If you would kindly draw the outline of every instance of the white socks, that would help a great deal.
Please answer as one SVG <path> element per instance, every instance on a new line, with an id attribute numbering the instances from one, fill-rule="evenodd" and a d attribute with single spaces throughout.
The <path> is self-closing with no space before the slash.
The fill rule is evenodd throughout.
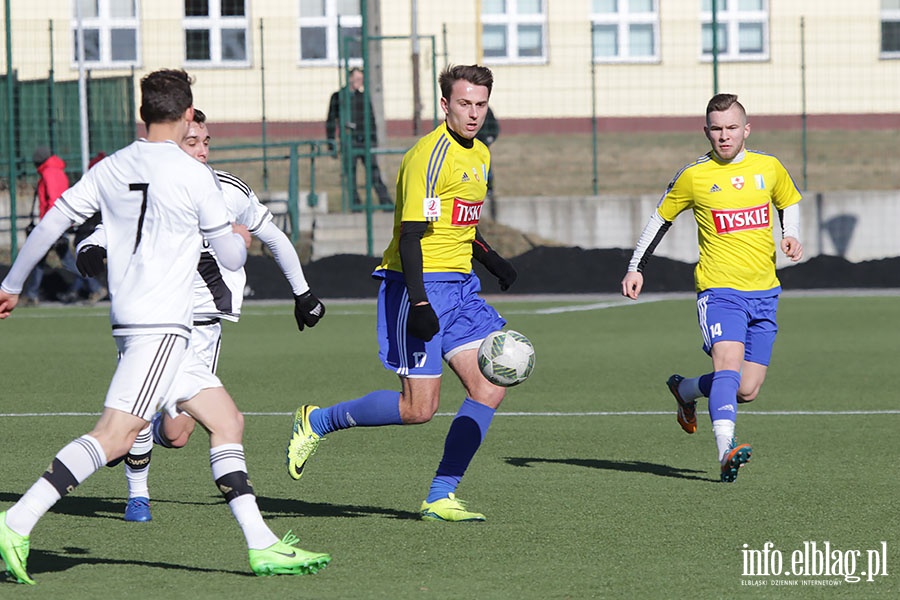
<path id="1" fill-rule="evenodd" d="M 712 424 L 718 452 L 718 458 L 720 465 L 731 448 L 732 442 L 734 438 L 735 428 L 735 422 L 727 419 L 715 420 Z"/>

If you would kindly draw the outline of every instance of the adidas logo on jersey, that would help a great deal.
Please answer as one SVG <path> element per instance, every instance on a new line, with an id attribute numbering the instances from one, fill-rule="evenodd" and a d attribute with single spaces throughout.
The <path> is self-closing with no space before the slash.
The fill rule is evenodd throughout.
<path id="1" fill-rule="evenodd" d="M 719 192 L 721 191 L 721 188 L 716 184 L 715 184 L 709 189 L 710 193 Z"/>
<path id="2" fill-rule="evenodd" d="M 461 182 L 465 183 L 470 181 L 470 179 L 467 173 L 468 172 L 464 172 L 461 179 Z"/>

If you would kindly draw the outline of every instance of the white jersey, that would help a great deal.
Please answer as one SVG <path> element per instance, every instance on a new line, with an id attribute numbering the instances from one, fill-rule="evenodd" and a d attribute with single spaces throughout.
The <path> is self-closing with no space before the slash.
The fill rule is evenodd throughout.
<path id="1" fill-rule="evenodd" d="M 204 249 L 201 254 L 194 283 L 194 321 L 199 322 L 220 318 L 232 321 L 238 321 L 240 314 L 246 281 L 246 275 L 243 268 L 236 271 L 225 269 L 218 262 L 205 239 Z M 236 176 L 228 172 L 216 170 L 225 197 L 225 206 L 231 221 L 246 226 L 251 234 L 257 235 L 263 227 L 273 219 L 271 212 L 262 204 L 248 185 Z"/>
<path id="2" fill-rule="evenodd" d="M 99 210 L 102 214 L 106 238 L 108 279 L 111 302 L 110 318 L 114 335 L 173 334 L 189 337 L 192 323 L 193 305 L 191 291 L 203 239 L 213 239 L 231 234 L 232 230 L 221 189 L 212 169 L 189 156 L 174 142 L 151 142 L 141 139 L 118 151 L 92 168 L 56 202 L 56 207 L 78 225 Z"/>

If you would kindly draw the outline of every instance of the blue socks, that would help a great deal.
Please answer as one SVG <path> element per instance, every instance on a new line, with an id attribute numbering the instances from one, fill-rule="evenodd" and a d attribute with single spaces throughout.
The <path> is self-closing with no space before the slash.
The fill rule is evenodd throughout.
<path id="1" fill-rule="evenodd" d="M 709 398 L 711 391 L 712 383 L 714 372 L 713 372 L 703 375 L 698 378 L 698 384 L 699 390 L 703 396 Z"/>
<path id="2" fill-rule="evenodd" d="M 737 401 L 737 394 L 741 379 L 740 371 L 724 370 L 712 373 L 709 400 L 709 409 L 711 421 L 724 420 L 736 421 Z"/>
<path id="3" fill-rule="evenodd" d="M 316 434 L 323 436 L 331 432 L 357 426 L 364 427 L 371 427 L 387 425 L 398 425 L 402 424 L 399 407 L 400 392 L 388 390 L 376 390 L 362 397 L 312 411 L 309 416 L 310 424 Z"/>
<path id="4" fill-rule="evenodd" d="M 430 503 L 446 497 L 455 491 L 462 477 L 483 440 L 496 410 L 466 397 L 452 423 L 445 441 L 444 453 L 430 488 L 426 501 Z"/>

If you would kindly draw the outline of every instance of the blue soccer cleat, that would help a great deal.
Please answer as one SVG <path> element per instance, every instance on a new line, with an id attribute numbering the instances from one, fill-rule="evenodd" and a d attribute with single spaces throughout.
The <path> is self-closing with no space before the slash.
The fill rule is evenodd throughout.
<path id="1" fill-rule="evenodd" d="M 137 522 L 146 522 L 152 520 L 150 509 L 149 498 L 145 497 L 135 497 L 129 499 L 126 508 L 124 516 L 124 521 Z"/>

